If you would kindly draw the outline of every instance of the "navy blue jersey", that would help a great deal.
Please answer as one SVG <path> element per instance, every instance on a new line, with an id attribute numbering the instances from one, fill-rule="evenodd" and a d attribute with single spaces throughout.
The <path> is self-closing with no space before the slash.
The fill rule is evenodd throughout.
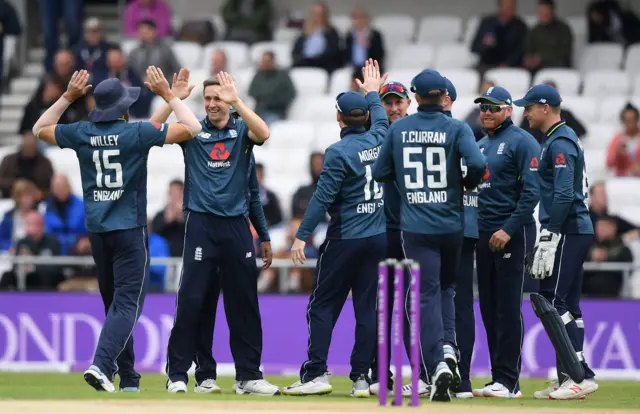
<path id="1" fill-rule="evenodd" d="M 136 228 L 147 224 L 147 161 L 149 150 L 154 146 L 162 146 L 165 141 L 168 128 L 167 124 L 158 124 L 147 122 L 129 123 L 122 119 L 117 121 L 100 123 L 82 122 L 55 126 L 55 136 L 57 144 L 60 148 L 70 148 L 76 152 L 80 167 L 87 228 L 89 232 L 98 233 Z"/>
<path id="2" fill-rule="evenodd" d="M 467 124 L 449 117 L 443 113 L 442 107 L 421 105 L 417 113 L 394 122 L 389 131 L 373 169 L 374 179 L 385 182 L 396 181 L 402 198 L 401 213 L 401 230 L 426 234 L 437 234 L 452 233 L 463 229 L 463 182 L 460 159 L 464 158 L 468 169 L 468 175 L 464 182 L 474 187 L 479 182 L 485 167 L 484 159 Z"/>
<path id="3" fill-rule="evenodd" d="M 327 239 L 360 239 L 384 233 L 386 229 L 382 186 L 372 178 L 372 167 L 379 154 L 381 143 L 387 131 L 389 124 L 378 94 L 374 91 L 365 95 L 368 102 L 372 125 L 368 132 L 365 127 L 355 128 L 344 128 L 341 132 L 341 140 L 328 147 L 325 153 L 323 170 L 296 236 L 299 240 L 307 240 L 327 211 L 331 218 L 326 236 Z"/>
<path id="4" fill-rule="evenodd" d="M 261 242 L 270 241 L 270 238 L 267 223 L 260 197 L 260 190 L 255 165 L 255 160 L 253 154 L 251 154 L 250 164 L 248 174 L 249 190 L 248 194 L 249 202 L 249 218 L 259 237 Z"/>
<path id="5" fill-rule="evenodd" d="M 206 117 L 201 123 L 204 128 L 195 138 L 182 144 L 185 164 L 184 210 L 230 217 L 236 217 L 248 214 L 248 201 L 246 196 L 249 190 L 248 181 L 248 172 L 250 157 L 254 144 L 249 138 L 249 130 L 244 120 L 230 117 L 226 126 L 220 129 L 211 124 Z"/>
<path id="6" fill-rule="evenodd" d="M 480 231 L 496 231 L 502 229 L 512 237 L 523 225 L 535 223 L 533 214 L 535 207 L 539 200 L 539 180 L 537 172 L 540 152 L 540 147 L 536 140 L 527 132 L 513 124 L 509 117 L 496 129 L 494 137 L 486 136 L 478 142 L 481 150 L 486 157 L 487 169 L 482 182 L 479 186 L 478 203 L 478 225 Z"/>
<path id="7" fill-rule="evenodd" d="M 593 225 L 587 205 L 588 193 L 588 182 L 586 172 L 584 152 L 580 142 L 574 131 L 562 121 L 552 127 L 547 134 L 543 142 L 538 169 L 540 180 L 540 199 L 539 216 L 541 229 L 546 229 L 553 233 L 572 234 L 594 234 Z"/>

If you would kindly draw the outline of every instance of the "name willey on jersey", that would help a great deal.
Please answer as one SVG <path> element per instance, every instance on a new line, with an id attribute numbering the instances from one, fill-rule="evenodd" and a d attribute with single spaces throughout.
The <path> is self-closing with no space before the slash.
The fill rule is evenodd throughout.
<path id="1" fill-rule="evenodd" d="M 122 169 L 120 163 L 112 163 L 109 161 L 110 157 L 120 155 L 120 150 L 106 150 L 102 151 L 103 164 L 106 169 L 112 169 L 116 172 L 114 181 L 112 181 L 112 176 L 107 174 L 104 178 L 104 185 L 109 188 L 120 188 L 123 186 L 122 177 Z M 102 136 L 90 136 L 90 145 L 93 147 L 118 147 L 119 135 L 106 135 Z M 118 190 L 93 190 L 93 200 L 97 202 L 119 200 L 125 190 L 120 189 Z M 103 183 L 103 174 L 101 165 L 100 154 L 97 150 L 93 154 L 93 158 L 96 168 L 96 183 L 98 187 L 102 187 Z"/>
<path id="2" fill-rule="evenodd" d="M 367 184 L 365 187 L 365 200 L 369 200 L 372 199 L 371 194 L 371 188 L 370 183 L 373 182 L 373 199 L 379 201 L 375 202 L 371 202 L 359 203 L 356 210 L 358 214 L 371 214 L 376 212 L 376 209 L 382 207 L 384 203 L 383 198 L 383 190 L 381 185 L 372 179 L 371 167 L 370 165 L 365 167 L 365 176 L 367 180 Z M 378 158 L 381 146 L 377 146 L 373 148 L 361 151 L 358 154 L 361 163 L 365 164 L 373 162 Z"/>
<path id="3" fill-rule="evenodd" d="M 429 147 L 427 150 L 427 168 L 430 172 L 434 170 L 440 173 L 441 177 L 438 181 L 431 175 L 427 177 L 429 189 L 447 188 L 446 173 L 445 148 L 436 147 Z M 431 144 L 444 145 L 447 138 L 447 133 L 442 131 L 425 131 L 413 130 L 411 131 L 401 131 L 402 139 L 402 143 L 419 144 Z M 407 200 L 410 204 L 446 203 L 448 199 L 446 190 L 432 191 L 406 192 Z M 423 150 L 418 147 L 406 147 L 403 156 L 405 166 L 413 166 L 420 169 L 417 172 L 417 181 L 413 184 L 409 175 L 405 175 L 405 181 L 407 189 L 418 188 L 422 188 L 423 184 L 422 163 L 417 161 L 411 161 L 409 157 L 413 154 L 420 154 Z M 438 160 L 433 159 L 437 156 Z"/>

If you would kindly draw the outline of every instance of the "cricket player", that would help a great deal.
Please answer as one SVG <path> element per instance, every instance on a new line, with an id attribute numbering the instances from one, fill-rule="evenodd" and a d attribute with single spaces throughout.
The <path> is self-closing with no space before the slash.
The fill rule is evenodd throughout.
<path id="1" fill-rule="evenodd" d="M 456 398 L 473 398 L 470 379 L 470 368 L 475 338 L 475 330 L 473 284 L 473 280 L 475 253 L 475 246 L 478 238 L 477 215 L 477 187 L 470 190 L 465 189 L 463 194 L 464 216 L 464 236 L 460 259 L 457 269 L 455 290 L 452 286 L 442 286 L 444 336 L 445 340 L 444 351 L 445 359 L 454 376 L 454 383 L 451 388 Z M 457 92 L 452 82 L 447 78 L 447 95 L 444 102 L 444 113 L 450 117 L 452 107 L 457 98 Z M 463 179 L 466 175 L 467 170 L 463 160 L 462 165 Z M 461 357 L 458 362 L 458 353 Z"/>
<path id="2" fill-rule="evenodd" d="M 176 114 L 179 123 L 170 125 L 145 122 L 128 123 L 130 106 L 136 101 L 140 93 L 140 87 L 124 87 L 116 77 L 102 81 L 94 90 L 95 106 L 89 117 L 89 122 L 81 122 L 64 125 L 56 125 L 64 111 L 77 99 L 85 95 L 90 89 L 88 72 L 84 70 L 74 73 L 65 94 L 44 113 L 33 127 L 33 133 L 44 142 L 75 151 L 80 165 L 87 227 L 92 248 L 92 254 L 97 266 L 99 287 L 105 309 L 106 317 L 99 339 L 92 364 L 84 374 L 85 381 L 96 390 L 114 392 L 114 376 L 119 373 L 121 391 L 139 392 L 140 375 L 134 370 L 134 351 L 132 333 L 142 310 L 148 284 L 149 268 L 149 254 L 146 211 L 147 205 L 147 157 L 151 147 L 184 142 L 190 139 L 202 129 L 199 123 L 188 107 L 175 95 L 188 88 L 188 70 L 182 69 L 179 76 L 180 82 L 171 88 L 160 70 L 152 66 L 147 69 L 146 87 L 163 98 Z"/>
<path id="3" fill-rule="evenodd" d="M 255 259 L 253 240 L 247 219 L 249 204 L 247 198 L 251 153 L 254 145 L 262 145 L 269 137 L 269 127 L 238 96 L 234 81 L 227 72 L 219 72 L 216 79 L 208 79 L 202 84 L 207 117 L 201 122 L 202 131 L 195 139 L 183 145 L 185 168 L 184 208 L 186 212 L 183 270 L 177 294 L 175 318 L 168 345 L 167 358 L 167 390 L 170 394 L 187 392 L 188 371 L 196 354 L 199 335 L 199 324 L 205 301 L 214 299 L 206 295 L 210 292 L 224 291 L 225 312 L 230 331 L 230 344 L 236 368 L 236 381 L 233 388 L 237 394 L 272 396 L 280 393 L 280 389 L 264 380 L 260 367 L 262 347 L 262 330 L 257 291 L 258 272 Z M 166 119 L 172 110 L 164 106 L 151 119 Z M 236 119 L 229 114 L 231 105 L 242 119 Z M 210 286 L 219 282 L 219 288 Z"/>
<path id="4" fill-rule="evenodd" d="M 444 335 L 442 313 L 441 286 L 453 286 L 463 238 L 463 220 L 461 158 L 465 159 L 468 169 L 465 185 L 472 188 L 479 182 L 484 170 L 484 159 L 475 143 L 471 129 L 464 123 L 453 119 L 442 113 L 447 87 L 445 78 L 435 70 L 427 69 L 418 74 L 412 81 L 412 90 L 419 105 L 417 114 L 411 115 L 397 121 L 391 126 L 373 170 L 374 179 L 383 182 L 397 182 L 402 199 L 400 222 L 402 243 L 407 258 L 418 261 L 421 267 L 421 351 L 432 381 L 430 397 L 431 401 L 450 401 L 449 388 L 453 381 L 453 374 L 445 362 L 443 348 Z"/>
<path id="5" fill-rule="evenodd" d="M 363 81 L 355 81 L 366 96 L 352 91 L 339 94 L 336 101 L 337 120 L 341 128 L 340 141 L 328 147 L 325 153 L 324 166 L 315 191 L 306 211 L 292 247 L 292 261 L 297 265 L 305 262 L 304 248 L 307 240 L 328 210 L 331 217 L 325 240 L 321 247 L 313 289 L 308 305 L 307 318 L 309 332 L 308 357 L 300 369 L 300 380 L 283 390 L 284 395 L 313 395 L 326 394 L 332 391 L 327 366 L 328 354 L 333 328 L 351 290 L 356 321 L 355 342 L 351 358 L 352 397 L 369 397 L 369 369 L 375 353 L 376 331 L 377 269 L 386 252 L 386 242 L 382 187 L 372 177 L 372 166 L 378 155 L 382 141 L 388 129 L 388 123 L 378 92 L 386 77 L 380 75 L 378 62 L 368 59 L 363 70 Z M 372 121 L 371 129 L 367 132 L 365 125 L 370 114 Z"/>
<path id="6" fill-rule="evenodd" d="M 594 237 L 594 231 L 587 204 L 589 191 L 583 148 L 576 134 L 561 118 L 561 98 L 557 90 L 550 85 L 540 84 L 531 88 L 522 99 L 515 101 L 514 105 L 525 107 L 524 115 L 532 129 L 538 129 L 545 135 L 539 159 L 538 172 L 540 183 L 540 200 L 539 217 L 541 229 L 536 245 L 530 276 L 540 280 L 540 294 L 556 308 L 584 370 L 584 380 L 578 384 L 566 374 L 558 358 L 558 379 L 548 389 L 534 393 L 535 398 L 564 400 L 581 399 L 599 388 L 594 379 L 595 375 L 584 359 L 583 347 L 584 339 L 584 324 L 580 307 L 580 301 L 583 273 L 583 265 Z"/>
<path id="7" fill-rule="evenodd" d="M 539 191 L 537 171 L 540 148 L 537 142 L 529 133 L 514 125 L 511 119 L 512 99 L 508 91 L 500 86 L 487 88 L 474 102 L 479 104 L 481 124 L 488 134 L 477 143 L 487 160 L 487 170 L 478 189 L 478 218 L 479 238 L 476 248 L 476 256 L 480 309 L 486 332 L 489 351 L 491 357 L 492 379 L 484 388 L 472 390 L 474 396 L 506 398 L 520 398 L 519 380 L 524 329 L 521 310 L 523 293 L 525 255 L 532 251 L 536 235 L 536 228 L 533 212 L 539 198 Z"/>

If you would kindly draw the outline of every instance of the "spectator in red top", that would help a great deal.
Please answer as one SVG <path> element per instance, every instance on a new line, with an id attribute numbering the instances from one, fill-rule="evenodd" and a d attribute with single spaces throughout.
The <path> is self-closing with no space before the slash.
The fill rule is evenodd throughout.
<path id="1" fill-rule="evenodd" d="M 124 15 L 124 35 L 131 38 L 136 37 L 138 24 L 143 21 L 148 20 L 154 21 L 157 31 L 157 37 L 161 38 L 172 34 L 172 28 L 171 24 L 172 12 L 171 8 L 162 0 L 133 0 L 126 8 Z"/>
<path id="2" fill-rule="evenodd" d="M 637 108 L 631 104 L 627 104 L 621 114 L 621 120 L 625 129 L 613 137 L 608 149 L 607 156 L 607 167 L 614 170 L 617 176 L 640 176 L 640 139 L 640 127 L 639 122 L 640 114 Z"/>

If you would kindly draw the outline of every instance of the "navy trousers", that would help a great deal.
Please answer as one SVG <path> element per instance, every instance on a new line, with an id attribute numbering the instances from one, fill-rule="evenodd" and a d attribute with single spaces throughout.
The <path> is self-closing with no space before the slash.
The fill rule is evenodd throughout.
<path id="1" fill-rule="evenodd" d="M 223 291 L 226 317 L 230 332 L 230 346 L 236 369 L 236 380 L 241 381 L 261 379 L 260 365 L 262 349 L 262 330 L 257 291 L 257 269 L 253 243 L 248 221 L 245 217 L 224 217 L 208 214 L 188 212 L 185 222 L 185 242 L 183 254 L 183 270 L 177 295 L 175 320 L 169 340 L 167 355 L 167 371 L 170 381 L 188 381 L 187 373 L 195 357 L 199 342 L 204 335 L 212 337 L 219 291 Z M 204 323 L 210 328 L 200 336 L 201 315 L 208 306 L 211 318 Z M 208 377 L 215 378 L 215 373 L 202 373 Z M 211 369 L 215 371 L 215 362 Z"/>
<path id="2" fill-rule="evenodd" d="M 356 321 L 355 342 L 351 356 L 351 370 L 350 377 L 353 382 L 362 375 L 368 375 L 376 347 L 376 328 L 377 324 L 376 311 L 378 268 L 378 263 L 383 260 L 386 253 L 386 234 L 382 234 L 362 239 L 336 240 L 326 240 L 321 246 L 313 288 L 307 311 L 307 320 L 309 333 L 308 348 L 308 359 L 301 365 L 300 376 L 302 382 L 311 381 L 327 372 L 327 359 L 333 330 L 349 294 L 351 291 Z"/>
<path id="3" fill-rule="evenodd" d="M 146 227 L 102 233 L 91 233 L 89 237 L 97 270 L 99 288 L 104 305 L 106 317 L 98 342 L 93 362 L 112 382 L 117 372 L 120 377 L 120 388 L 131 387 L 139 387 L 140 375 L 135 371 L 134 364 L 135 359 L 132 334 L 142 310 L 148 286 L 149 274 L 149 259 L 148 236 Z"/>
<path id="4" fill-rule="evenodd" d="M 536 238 L 536 227 L 534 223 L 524 226 L 517 231 L 501 252 L 492 252 L 489 246 L 489 241 L 494 232 L 481 232 L 476 249 L 477 272 L 480 309 L 486 332 L 489 351 L 491 359 L 492 381 L 501 383 L 513 393 L 519 391 L 519 378 L 521 367 L 521 355 L 524 330 L 522 312 L 522 305 L 524 278 L 524 259 L 526 254 L 532 251 Z"/>
<path id="5" fill-rule="evenodd" d="M 408 258 L 419 262 L 421 269 L 421 321 L 420 334 L 422 359 L 430 376 L 434 374 L 438 364 L 444 361 L 443 349 L 444 339 L 444 330 L 442 306 L 443 287 L 447 288 L 455 286 L 456 273 L 461 251 L 464 232 L 460 231 L 455 233 L 430 235 L 406 232 L 402 233 L 405 251 Z"/>
<path id="6" fill-rule="evenodd" d="M 458 365 L 462 382 L 461 386 L 461 390 L 466 391 L 471 391 L 470 376 L 470 368 L 475 340 L 475 325 L 474 306 L 473 283 L 475 251 L 477 239 L 469 238 L 464 237 L 460 261 L 457 269 L 456 282 L 456 292 L 454 300 L 455 304 L 455 326 L 457 347 L 459 351 L 460 357 Z"/>
<path id="7" fill-rule="evenodd" d="M 558 311 L 561 316 L 571 315 L 570 322 L 565 325 L 572 344 L 577 352 L 583 352 L 584 334 L 584 324 L 580 307 L 580 300 L 583 276 L 583 264 L 586 259 L 594 237 L 592 234 L 568 234 L 563 236 L 559 242 L 556 253 L 552 277 L 540 281 L 540 294 L 546 298 Z M 583 358 L 582 363 L 585 370 L 585 379 L 593 378 L 595 375 Z M 562 372 L 562 366 L 558 364 L 558 377 L 561 383 L 566 376 Z"/>

